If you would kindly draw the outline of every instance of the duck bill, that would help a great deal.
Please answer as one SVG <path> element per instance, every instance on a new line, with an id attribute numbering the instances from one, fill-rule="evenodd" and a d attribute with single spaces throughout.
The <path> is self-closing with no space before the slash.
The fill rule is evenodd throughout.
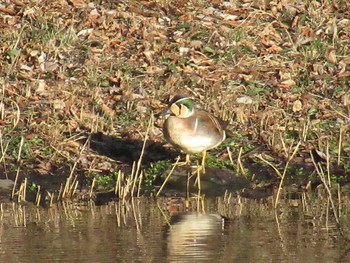
<path id="1" fill-rule="evenodd" d="M 168 107 L 166 107 L 166 108 L 159 113 L 158 113 L 153 116 L 158 117 L 169 115 L 171 114 L 170 108 Z"/>

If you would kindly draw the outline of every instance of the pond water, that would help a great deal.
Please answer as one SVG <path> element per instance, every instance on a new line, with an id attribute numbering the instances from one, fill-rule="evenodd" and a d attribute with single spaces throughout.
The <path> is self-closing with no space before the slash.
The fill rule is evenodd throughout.
<path id="1" fill-rule="evenodd" d="M 306 197 L 298 199 L 283 199 L 278 209 L 273 209 L 272 200 L 261 201 L 245 200 L 238 198 L 226 198 L 204 199 L 194 198 L 189 200 L 169 198 L 156 199 L 146 198 L 133 199 L 127 202 L 96 206 L 92 204 L 62 203 L 46 209 L 10 203 L 1 203 L 0 242 L 0 262 L 312 262 L 350 262 L 349 247 L 341 237 L 335 226 L 332 213 L 329 208 L 329 203 L 324 200 L 316 199 L 312 201 Z M 342 212 L 346 218 L 348 211 L 347 207 L 342 205 Z"/>

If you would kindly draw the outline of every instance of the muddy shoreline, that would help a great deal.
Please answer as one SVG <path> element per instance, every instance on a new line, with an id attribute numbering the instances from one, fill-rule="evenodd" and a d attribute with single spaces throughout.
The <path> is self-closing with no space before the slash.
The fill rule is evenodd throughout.
<path id="1" fill-rule="evenodd" d="M 172 197 L 191 197 L 199 194 L 208 197 L 214 197 L 226 195 L 239 196 L 250 199 L 263 200 L 275 196 L 281 180 L 280 176 L 285 168 L 287 162 L 277 158 L 272 160 L 267 149 L 258 145 L 255 149 L 245 154 L 243 158 L 242 166 L 245 170 L 244 174 L 230 167 L 219 168 L 215 167 L 208 167 L 205 175 L 200 173 L 200 186 L 198 182 L 198 176 L 195 172 L 195 167 L 183 166 L 176 167 L 159 196 Z M 73 194 L 68 197 L 74 200 L 93 200 L 97 204 L 104 204 L 110 201 L 120 199 L 115 189 L 117 177 L 112 178 L 103 188 L 92 184 L 92 177 L 86 173 L 88 164 L 86 159 L 82 156 L 72 172 L 72 167 L 63 164 L 41 174 L 30 168 L 36 164 L 20 168 L 17 179 L 17 184 L 15 191 L 13 187 L 17 172 L 3 173 L 6 177 L 1 183 L 1 198 L 3 202 L 10 201 L 13 191 L 15 193 L 12 199 L 17 200 L 19 187 L 25 178 L 27 178 L 27 192 L 26 201 L 35 203 L 39 185 L 42 197 L 40 205 L 47 206 L 50 202 L 49 196 L 54 193 L 57 197 L 70 176 L 74 177 L 78 185 Z M 139 159 L 143 141 L 122 139 L 97 133 L 80 140 L 81 145 L 88 145 L 90 154 L 97 154 L 107 158 L 103 166 L 110 168 L 112 164 L 108 163 L 108 159 L 118 162 L 118 169 L 127 178 L 132 172 L 133 166 Z M 152 185 L 146 184 L 144 180 L 140 185 L 139 195 L 150 196 L 156 195 L 160 187 L 169 173 L 178 153 L 163 143 L 147 141 L 144 155 L 141 161 L 141 168 L 143 172 L 149 171 L 150 167 L 160 161 L 167 163 L 168 167 L 158 171 L 152 179 Z M 300 194 L 304 192 L 314 191 L 318 186 L 322 186 L 322 181 L 317 174 L 310 157 L 302 160 L 298 158 L 291 163 L 288 168 L 288 177 L 284 182 L 282 187 L 285 194 Z M 333 176 L 332 181 L 341 185 L 348 185 L 348 174 L 339 166 L 331 165 L 330 171 Z M 311 152 L 315 156 L 316 164 L 325 167 L 325 160 Z M 270 161 L 268 165 L 255 156 L 270 156 Z M 111 169 L 97 171 L 103 176 L 110 176 Z M 227 154 L 221 152 L 221 158 Z M 64 199 L 57 198 L 54 202 Z M 137 193 L 130 193 L 130 197 Z"/>

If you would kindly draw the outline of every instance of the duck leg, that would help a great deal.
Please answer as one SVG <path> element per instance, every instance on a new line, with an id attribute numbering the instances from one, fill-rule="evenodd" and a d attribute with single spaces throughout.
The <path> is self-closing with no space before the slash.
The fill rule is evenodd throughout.
<path id="1" fill-rule="evenodd" d="M 186 164 L 190 164 L 190 155 L 188 154 L 186 154 L 185 164 L 186 162 Z"/>
<path id="2" fill-rule="evenodd" d="M 195 166 L 197 169 L 196 173 L 197 172 L 203 172 L 201 173 L 205 174 L 205 161 L 206 155 L 206 151 L 205 149 L 202 153 L 202 158 L 201 165 Z M 184 162 L 179 162 L 177 165 L 179 166 L 190 165 L 191 161 L 190 163 L 190 155 L 188 154 L 186 154 L 186 158 Z"/>
<path id="3" fill-rule="evenodd" d="M 179 162 L 177 165 L 179 166 L 190 165 L 190 155 L 188 154 L 186 154 L 186 158 L 184 162 Z"/>
<path id="4" fill-rule="evenodd" d="M 206 155 L 206 151 L 205 149 L 202 153 L 202 156 L 201 169 L 203 173 L 204 175 L 205 173 L 205 161 Z"/>

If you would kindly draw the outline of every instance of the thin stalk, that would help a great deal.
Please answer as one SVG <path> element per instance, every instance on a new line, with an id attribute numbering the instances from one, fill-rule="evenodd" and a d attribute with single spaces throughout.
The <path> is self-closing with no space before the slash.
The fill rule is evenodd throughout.
<path id="1" fill-rule="evenodd" d="M 283 181 L 284 181 L 287 170 L 290 162 L 294 157 L 297 152 L 298 151 L 301 144 L 301 141 L 299 141 L 294 150 L 292 154 L 288 160 L 285 166 L 281 179 L 276 196 L 275 205 L 274 203 L 274 208 L 278 208 L 277 207 L 279 200 L 281 190 L 283 185 Z"/>
<path id="2" fill-rule="evenodd" d="M 171 170 L 164 181 L 157 193 L 156 196 L 158 196 L 161 192 L 167 182 L 177 166 L 178 162 L 179 164 L 180 156 L 178 156 L 175 163 L 174 164 Z"/>
<path id="3" fill-rule="evenodd" d="M 242 152 L 243 152 L 243 148 L 241 147 L 240 146 L 239 154 L 237 158 L 237 169 L 238 171 L 238 166 L 240 170 L 243 175 L 246 176 L 246 174 L 243 164 L 241 160 Z"/>
<path id="4" fill-rule="evenodd" d="M 325 188 L 328 195 L 328 199 L 330 203 L 333 213 L 336 223 L 338 231 L 345 241 L 350 242 L 350 240 L 346 234 L 345 233 L 342 226 L 341 225 L 339 219 L 339 210 L 337 214 L 337 212 L 335 204 L 333 200 L 333 198 L 330 187 L 331 186 L 327 181 L 325 177 L 325 174 L 322 168 L 321 164 L 317 164 L 311 151 L 310 150 L 310 155 L 315 168 L 317 173 L 321 180 Z M 328 157 L 327 160 L 329 160 Z"/>
<path id="5" fill-rule="evenodd" d="M 142 161 L 144 154 L 145 149 L 148 138 L 148 136 L 152 122 L 152 118 L 150 116 L 147 128 L 144 139 L 141 151 L 140 156 L 137 163 L 137 167 L 135 175 L 135 178 L 132 189 L 132 193 L 131 194 L 135 193 L 134 192 L 136 181 L 137 178 L 140 172 Z"/>
<path id="6" fill-rule="evenodd" d="M 94 177 L 90 188 L 89 195 L 89 199 L 91 199 L 93 194 L 93 190 L 95 186 L 96 178 Z"/>
<path id="7" fill-rule="evenodd" d="M 254 156 L 256 157 L 267 164 L 272 168 L 273 168 L 277 175 L 281 178 L 283 177 L 283 176 L 277 168 L 271 163 L 263 158 L 261 154 L 258 154 Z"/>
<path id="8" fill-rule="evenodd" d="M 39 206 L 40 204 L 41 199 L 41 195 L 40 191 L 41 189 L 40 185 L 38 185 L 36 197 L 36 202 L 35 200 L 36 206 Z"/>
<path id="9" fill-rule="evenodd" d="M 53 192 L 50 196 L 51 198 L 50 197 L 50 202 L 49 206 L 52 207 L 53 206 L 54 194 Z"/>

